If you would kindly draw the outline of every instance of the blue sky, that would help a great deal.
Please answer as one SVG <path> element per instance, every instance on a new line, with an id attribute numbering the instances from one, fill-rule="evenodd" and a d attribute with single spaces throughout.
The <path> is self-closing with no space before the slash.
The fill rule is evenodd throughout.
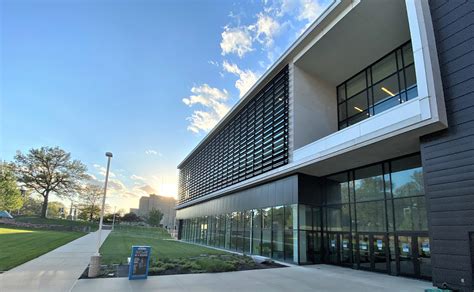
<path id="1" fill-rule="evenodd" d="M 45 146 L 59 146 L 87 165 L 89 173 L 102 181 L 106 150 L 113 152 L 110 205 L 127 209 L 138 205 L 138 197 L 144 194 L 143 189 L 153 188 L 159 195 L 176 196 L 177 171 L 176 166 L 246 91 L 323 10 L 330 1 L 306 0 L 243 1 L 169 1 L 135 0 L 123 1 L 89 0 L 2 0 L 1 8 L 0 158 L 10 162 L 17 150 L 26 151 L 31 148 Z"/>

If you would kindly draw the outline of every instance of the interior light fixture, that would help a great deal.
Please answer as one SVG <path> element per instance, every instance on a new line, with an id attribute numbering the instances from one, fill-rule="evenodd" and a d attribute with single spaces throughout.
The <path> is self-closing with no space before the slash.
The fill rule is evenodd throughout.
<path id="1" fill-rule="evenodd" d="M 363 112 L 363 110 L 357 107 L 355 107 L 353 108 L 360 112 Z"/>
<path id="2" fill-rule="evenodd" d="M 391 91 L 384 87 L 381 87 L 381 90 L 393 97 L 394 96 L 396 95 L 391 92 Z"/>

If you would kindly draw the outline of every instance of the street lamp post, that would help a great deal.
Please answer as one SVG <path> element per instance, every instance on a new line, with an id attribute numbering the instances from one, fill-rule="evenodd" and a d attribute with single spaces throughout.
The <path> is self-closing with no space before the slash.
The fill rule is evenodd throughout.
<path id="1" fill-rule="evenodd" d="M 98 235 L 96 253 L 91 257 L 91 261 L 89 267 L 88 276 L 91 277 L 96 277 L 99 275 L 100 271 L 100 261 L 101 257 L 99 251 L 101 243 L 101 233 L 103 224 L 103 220 L 105 205 L 109 173 L 111 159 L 113 156 L 111 152 L 106 152 L 106 157 L 108 157 L 108 158 L 105 181 L 104 188 L 104 193 L 102 202 L 102 206 L 100 216 Z"/>
<path id="2" fill-rule="evenodd" d="M 114 208 L 113 220 L 112 225 L 112 232 L 114 230 L 114 226 L 116 213 L 116 205 Z"/>
<path id="3" fill-rule="evenodd" d="M 23 185 L 20 187 L 20 191 L 22 199 L 25 200 L 26 196 L 26 192 L 27 190 L 25 186 Z M 21 208 L 18 209 L 18 214 L 16 215 L 20 215 L 20 210 Z"/>

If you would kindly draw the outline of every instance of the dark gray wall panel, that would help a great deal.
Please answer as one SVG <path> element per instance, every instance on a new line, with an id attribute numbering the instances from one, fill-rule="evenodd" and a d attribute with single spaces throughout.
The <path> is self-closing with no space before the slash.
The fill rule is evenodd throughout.
<path id="1" fill-rule="evenodd" d="M 474 232 L 474 1 L 456 0 L 452 1 L 442 0 L 430 0 L 430 5 L 434 28 L 445 98 L 449 126 L 446 130 L 421 138 L 421 147 L 430 225 L 430 235 L 432 242 L 433 280 L 434 284 L 439 286 L 446 282 L 450 287 L 467 291 L 472 291 L 472 269 L 469 232 Z"/>
<path id="2" fill-rule="evenodd" d="M 298 175 L 294 175 L 282 179 L 251 188 L 238 192 L 201 203 L 185 208 L 177 210 L 177 219 L 184 219 L 210 215 L 215 215 L 229 213 L 235 211 L 239 211 L 283 205 L 295 204 L 298 203 Z"/>

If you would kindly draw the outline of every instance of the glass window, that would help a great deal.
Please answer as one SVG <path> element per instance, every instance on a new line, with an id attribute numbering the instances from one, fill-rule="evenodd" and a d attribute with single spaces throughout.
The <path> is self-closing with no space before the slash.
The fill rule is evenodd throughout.
<path id="1" fill-rule="evenodd" d="M 310 206 L 304 205 L 299 205 L 299 228 L 303 230 L 312 230 L 313 225 L 312 218 L 312 209 Z"/>
<path id="2" fill-rule="evenodd" d="M 272 209 L 270 208 L 265 208 L 267 209 L 262 209 L 262 220 L 263 224 L 262 235 L 261 254 L 262 256 L 271 257 L 271 247 L 272 239 L 271 241 L 272 232 L 271 234 L 272 220 Z"/>
<path id="3" fill-rule="evenodd" d="M 356 201 L 362 201 L 384 199 L 384 180 L 382 174 L 382 165 L 378 164 L 373 166 L 355 170 L 355 193 Z"/>
<path id="4" fill-rule="evenodd" d="M 251 235 L 250 237 L 251 231 L 251 211 L 244 211 L 243 213 L 242 211 L 243 227 L 244 227 L 243 234 L 243 252 L 246 253 L 251 253 L 250 247 L 250 243 Z"/>
<path id="5" fill-rule="evenodd" d="M 376 63 L 372 66 L 372 78 L 373 78 L 372 82 L 375 83 L 379 81 L 396 72 L 397 70 L 397 66 L 396 62 L 395 53 L 392 53 Z"/>
<path id="6" fill-rule="evenodd" d="M 272 211 L 273 224 L 272 225 L 272 258 L 279 260 L 284 260 L 284 209 L 283 205 L 278 207 L 274 207 Z"/>
<path id="7" fill-rule="evenodd" d="M 424 195 L 424 188 L 423 173 L 421 165 L 421 160 L 419 155 L 414 156 L 403 158 L 398 160 L 392 161 L 391 183 L 393 196 L 395 197 L 419 196 Z"/>
<path id="8" fill-rule="evenodd" d="M 349 98 L 358 93 L 367 87 L 366 80 L 366 72 L 364 71 L 355 76 L 346 83 L 347 95 L 348 99 Z"/>
<path id="9" fill-rule="evenodd" d="M 347 117 L 346 107 L 346 103 L 342 103 L 344 104 L 339 105 L 339 120 L 345 120 Z"/>
<path id="10" fill-rule="evenodd" d="M 356 218 L 357 230 L 359 232 L 380 232 L 385 231 L 385 210 L 384 201 L 375 201 L 371 202 L 356 203 L 356 212 L 357 220 Z"/>
<path id="11" fill-rule="evenodd" d="M 338 205 L 330 206 L 326 207 L 327 213 L 327 231 L 349 231 L 350 229 L 349 204 Z"/>
<path id="12" fill-rule="evenodd" d="M 424 231 L 428 230 L 427 221 L 427 216 L 424 196 L 420 196 L 420 197 L 402 198 L 395 199 L 393 200 L 395 212 L 395 227 L 397 231 Z"/>
<path id="13" fill-rule="evenodd" d="M 347 114 L 349 117 L 355 115 L 359 114 L 364 113 L 368 107 L 367 100 L 367 91 L 364 91 L 347 100 Z"/>
<path id="14" fill-rule="evenodd" d="M 413 53 L 412 46 L 411 42 L 404 46 L 402 50 L 403 52 L 404 65 L 406 66 L 414 62 L 414 58 Z"/>
<path id="15" fill-rule="evenodd" d="M 254 210 L 253 212 L 253 216 L 252 241 L 253 239 L 252 246 L 252 253 L 258 255 L 262 254 L 261 253 L 261 245 L 260 247 L 261 239 L 261 235 L 262 219 L 261 210 Z"/>
<path id="16" fill-rule="evenodd" d="M 407 88 L 411 88 L 411 87 L 416 85 L 416 77 L 415 68 L 413 64 L 405 69 L 406 85 Z"/>
<path id="17" fill-rule="evenodd" d="M 341 102 L 345 100 L 346 99 L 345 90 L 345 86 L 344 84 L 340 86 L 339 86 L 337 90 L 338 98 L 339 102 Z"/>
<path id="18" fill-rule="evenodd" d="M 327 177 L 326 184 L 326 204 L 344 203 L 349 203 L 349 198 L 348 179 L 347 172 L 335 175 Z"/>
<path id="19" fill-rule="evenodd" d="M 373 86 L 373 99 L 374 105 L 378 104 L 398 95 L 399 92 L 398 77 L 397 73 Z"/>
<path id="20" fill-rule="evenodd" d="M 413 54 L 411 48 L 411 44 L 407 44 L 396 49 L 385 57 L 377 62 L 369 66 L 362 72 L 353 77 L 337 87 L 338 105 L 338 122 L 339 130 L 359 122 L 371 116 L 387 110 L 407 100 L 417 97 L 416 79 L 413 61 Z"/>

